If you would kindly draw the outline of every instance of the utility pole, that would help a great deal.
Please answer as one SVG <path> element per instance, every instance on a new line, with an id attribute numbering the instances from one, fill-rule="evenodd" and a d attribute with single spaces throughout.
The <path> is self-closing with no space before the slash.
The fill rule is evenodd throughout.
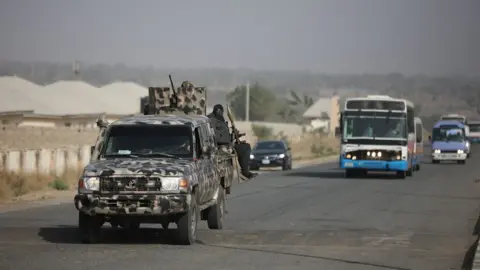
<path id="1" fill-rule="evenodd" d="M 249 111 L 250 95 L 250 86 L 248 81 L 246 85 L 246 90 L 245 111 L 245 121 L 249 122 Z"/>
<path id="2" fill-rule="evenodd" d="M 79 80 L 80 78 L 80 62 L 78 60 L 74 60 L 72 64 L 72 69 L 74 77 L 75 80 Z"/>

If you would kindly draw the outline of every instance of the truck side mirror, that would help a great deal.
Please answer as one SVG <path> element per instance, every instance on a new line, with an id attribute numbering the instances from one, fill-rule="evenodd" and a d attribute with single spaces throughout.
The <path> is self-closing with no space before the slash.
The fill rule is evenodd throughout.
<path id="1" fill-rule="evenodd" d="M 429 142 L 430 141 L 431 141 L 432 138 L 430 134 L 428 137 Z"/>
<path id="2" fill-rule="evenodd" d="M 95 146 L 91 146 L 90 149 L 90 153 L 92 156 L 95 149 Z"/>

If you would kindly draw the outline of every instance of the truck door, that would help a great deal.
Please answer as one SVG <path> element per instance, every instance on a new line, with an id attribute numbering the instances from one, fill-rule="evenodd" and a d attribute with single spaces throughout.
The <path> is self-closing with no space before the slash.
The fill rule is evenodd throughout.
<path id="1" fill-rule="evenodd" d="M 208 183 L 208 190 L 206 195 L 209 199 L 213 198 L 217 189 L 219 185 L 219 180 L 217 176 L 215 156 L 215 153 L 210 153 L 213 154 L 209 156 L 204 154 L 204 159 L 205 171 Z M 214 140 L 214 136 L 211 135 L 210 131 L 210 125 L 207 123 L 200 126 L 200 137 L 201 141 L 202 149 L 210 149 L 210 151 L 216 151 L 216 144 Z"/>

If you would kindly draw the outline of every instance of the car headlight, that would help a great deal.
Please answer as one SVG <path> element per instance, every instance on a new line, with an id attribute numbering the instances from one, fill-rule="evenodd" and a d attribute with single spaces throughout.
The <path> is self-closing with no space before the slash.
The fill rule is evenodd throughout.
<path id="1" fill-rule="evenodd" d="M 162 186 L 162 190 L 167 191 L 175 191 L 181 189 L 187 189 L 188 187 L 188 180 L 182 177 L 166 177 L 161 179 Z"/>
<path id="2" fill-rule="evenodd" d="M 458 150 L 457 153 L 459 154 L 463 154 L 464 152 L 464 150 Z"/>
<path id="3" fill-rule="evenodd" d="M 284 158 L 285 156 L 286 155 L 282 153 L 281 155 L 280 153 L 278 157 L 280 158 Z"/>
<path id="4" fill-rule="evenodd" d="M 438 153 L 437 154 L 441 152 L 439 149 L 434 149 L 434 153 Z"/>
<path id="5" fill-rule="evenodd" d="M 83 184 L 83 188 L 93 191 L 99 191 L 100 181 L 101 180 L 97 177 L 91 177 L 85 176 L 82 178 Z"/>
<path id="6" fill-rule="evenodd" d="M 250 154 L 250 159 L 254 159 L 254 155 L 252 154 Z"/>

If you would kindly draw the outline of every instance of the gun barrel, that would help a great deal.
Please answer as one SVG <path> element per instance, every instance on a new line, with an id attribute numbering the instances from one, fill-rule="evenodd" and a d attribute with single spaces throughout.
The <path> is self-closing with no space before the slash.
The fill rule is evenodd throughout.
<path id="1" fill-rule="evenodd" d="M 174 97 L 176 94 L 175 87 L 173 82 L 171 74 L 169 74 L 169 78 L 173 93 Z"/>

